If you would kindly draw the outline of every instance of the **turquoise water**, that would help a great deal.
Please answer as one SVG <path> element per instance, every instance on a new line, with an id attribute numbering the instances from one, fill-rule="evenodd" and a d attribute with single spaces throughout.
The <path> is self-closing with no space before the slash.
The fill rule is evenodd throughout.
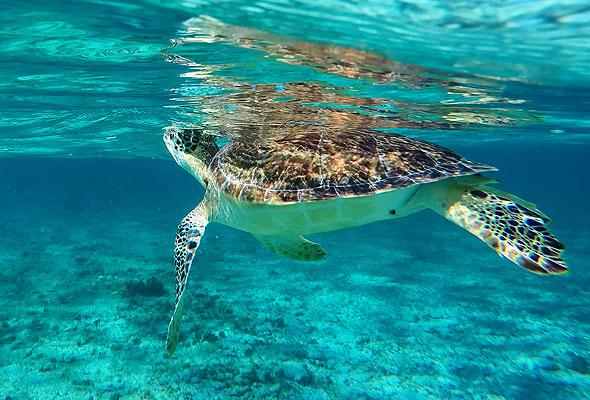
<path id="1" fill-rule="evenodd" d="M 363 399 L 586 399 L 590 391 L 590 218 L 587 214 L 590 95 L 590 13 L 584 1 L 375 1 L 126 1 L 0 2 L 0 131 L 0 347 L 0 399 Z M 166 331 L 174 300 L 173 240 L 178 223 L 204 195 L 197 181 L 175 164 L 161 140 L 164 126 L 198 124 L 221 140 L 258 138 L 294 126 L 332 130 L 372 128 L 428 140 L 449 147 L 465 157 L 498 167 L 499 188 L 532 202 L 553 219 L 551 229 L 567 246 L 568 275 L 536 276 L 502 259 L 473 236 L 429 210 L 398 220 L 311 236 L 329 252 L 325 261 L 303 264 L 272 254 L 250 235 L 215 223 L 208 227 L 190 276 L 180 344 L 174 357 L 165 356 Z"/>

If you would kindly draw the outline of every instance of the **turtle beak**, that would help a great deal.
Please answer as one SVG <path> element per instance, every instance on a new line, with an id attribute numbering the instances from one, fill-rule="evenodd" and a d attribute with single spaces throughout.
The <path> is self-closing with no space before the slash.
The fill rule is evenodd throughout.
<path id="1" fill-rule="evenodd" d="M 175 144 L 175 137 L 177 141 L 179 132 L 178 128 L 171 126 L 165 128 L 165 132 L 163 138 L 165 144 L 168 150 L 178 164 L 181 164 L 184 160 L 178 145 Z M 179 159 L 180 156 L 183 159 Z"/>
<path id="2" fill-rule="evenodd" d="M 174 148 L 173 144 L 173 140 L 174 136 L 178 134 L 178 129 L 172 126 L 169 126 L 164 128 L 165 132 L 164 131 L 163 139 L 169 151 L 171 147 Z"/>

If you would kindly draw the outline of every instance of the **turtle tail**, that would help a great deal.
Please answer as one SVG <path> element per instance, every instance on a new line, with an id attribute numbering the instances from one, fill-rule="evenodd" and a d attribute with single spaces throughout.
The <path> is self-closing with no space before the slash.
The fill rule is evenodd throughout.
<path id="1" fill-rule="evenodd" d="M 561 256 L 565 246 L 554 237 L 547 227 L 550 220 L 532 204 L 521 200 L 514 196 L 491 188 L 457 184 L 452 184 L 440 187 L 440 191 L 434 197 L 431 207 L 446 218 L 469 231 L 483 241 L 501 256 L 526 269 L 538 274 L 560 274 L 568 271 L 567 265 Z"/>

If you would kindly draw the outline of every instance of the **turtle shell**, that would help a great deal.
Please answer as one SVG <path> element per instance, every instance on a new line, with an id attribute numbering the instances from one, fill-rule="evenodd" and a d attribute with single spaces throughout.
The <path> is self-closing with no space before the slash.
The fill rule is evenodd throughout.
<path id="1" fill-rule="evenodd" d="M 315 201 L 344 197 L 364 196 L 399 189 L 452 177 L 471 175 L 479 172 L 497 170 L 493 167 L 467 160 L 442 146 L 396 134 L 372 130 L 345 132 L 330 132 L 308 129 L 304 131 L 278 133 L 262 141 L 235 140 L 227 144 L 214 156 L 210 166 L 214 180 L 223 192 L 241 201 L 274 204 Z"/>

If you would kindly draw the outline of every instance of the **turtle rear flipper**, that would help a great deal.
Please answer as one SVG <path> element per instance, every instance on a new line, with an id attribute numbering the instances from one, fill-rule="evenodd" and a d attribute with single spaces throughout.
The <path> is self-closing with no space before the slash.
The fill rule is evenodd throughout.
<path id="1" fill-rule="evenodd" d="M 327 254 L 325 250 L 318 244 L 310 241 L 301 236 L 288 236 L 266 235 L 252 235 L 256 238 L 274 253 L 299 261 L 317 261 L 323 259 Z"/>
<path id="2" fill-rule="evenodd" d="M 451 221 L 464 228 L 482 240 L 501 256 L 505 257 L 514 263 L 530 271 L 540 274 L 556 274 L 568 272 L 568 268 L 561 256 L 565 246 L 555 238 L 546 226 L 550 221 L 546 216 L 536 210 L 532 210 L 515 201 L 516 196 L 502 196 L 502 192 L 489 190 L 468 185 L 452 184 L 447 186 L 440 185 L 432 197 L 430 207 Z"/>
<path id="3" fill-rule="evenodd" d="M 178 226 L 174 253 L 176 276 L 176 296 L 174 312 L 169 325 L 166 346 L 166 350 L 169 355 L 173 355 L 178 344 L 182 317 L 184 308 L 183 303 L 183 295 L 191 265 L 199 245 L 202 236 L 208 223 L 208 214 L 207 209 L 203 201 L 185 217 Z"/>

